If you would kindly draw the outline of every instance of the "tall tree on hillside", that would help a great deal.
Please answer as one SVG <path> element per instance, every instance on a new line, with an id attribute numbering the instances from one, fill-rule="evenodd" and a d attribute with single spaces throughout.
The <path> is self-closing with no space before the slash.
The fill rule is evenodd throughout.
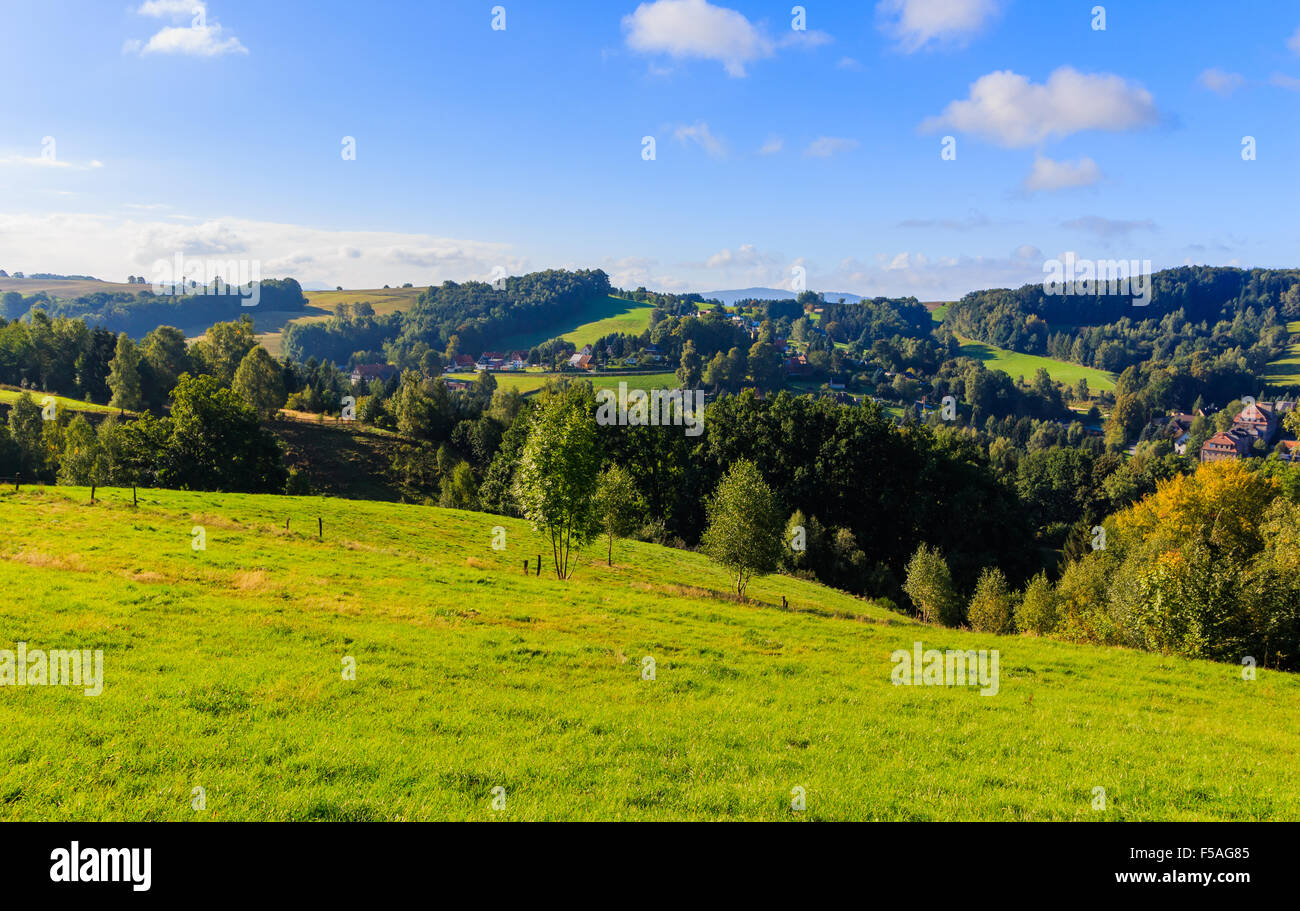
<path id="1" fill-rule="evenodd" d="M 519 460 L 513 488 L 516 501 L 534 528 L 548 536 L 552 544 L 554 567 L 558 580 L 572 576 L 571 556 L 574 549 L 580 548 L 589 541 L 594 531 L 594 496 L 600 461 L 600 454 L 594 411 L 594 394 L 589 383 L 553 392 L 535 411 L 530 431 Z"/>
<path id="2" fill-rule="evenodd" d="M 285 403 L 287 398 L 281 369 L 264 347 L 257 345 L 244 357 L 234 375 L 232 387 L 257 413 L 264 420 L 272 418 Z"/>
<path id="3" fill-rule="evenodd" d="M 203 336 L 193 347 L 193 355 L 202 371 L 216 377 L 222 386 L 229 386 L 239 365 L 250 350 L 257 345 L 252 317 L 246 314 L 237 322 L 225 322 L 217 323 L 208 328 Z"/>
<path id="4" fill-rule="evenodd" d="M 595 515 L 600 532 L 608 538 L 607 565 L 612 566 L 612 545 L 615 537 L 626 537 L 636 530 L 644 510 L 644 503 L 630 474 L 622 466 L 614 465 L 601 473 L 598 479 L 595 497 Z"/>
<path id="5" fill-rule="evenodd" d="M 921 544 L 908 563 L 905 582 L 903 588 L 916 607 L 923 620 L 953 627 L 960 625 L 962 611 L 960 602 L 954 589 L 951 574 L 946 562 L 938 549 Z"/>
<path id="6" fill-rule="evenodd" d="M 29 393 L 23 392 L 17 399 L 10 410 L 8 418 L 8 429 L 13 442 L 17 450 L 17 460 L 22 476 L 30 478 L 42 472 L 46 466 L 45 450 L 43 438 L 44 423 L 41 408 L 33 399 Z"/>
<path id="7" fill-rule="evenodd" d="M 192 361 L 188 351 L 184 334 L 180 329 L 170 326 L 158 326 L 145 335 L 141 343 L 142 352 L 145 360 L 150 366 L 163 400 L 170 394 L 181 374 L 193 371 Z"/>
<path id="8" fill-rule="evenodd" d="M 677 379 L 682 386 L 687 389 L 694 389 L 699 387 L 702 377 L 704 364 L 693 341 L 688 339 L 683 346 L 680 358 L 680 365 L 676 372 Z"/>
<path id="9" fill-rule="evenodd" d="M 123 411 L 130 410 L 139 410 L 143 404 L 142 388 L 140 370 L 141 354 L 134 342 L 126 333 L 121 333 L 118 337 L 115 355 L 110 365 L 108 385 L 112 393 L 110 405 Z"/>
<path id="10" fill-rule="evenodd" d="M 720 482 L 707 506 L 708 525 L 702 538 L 702 550 L 733 573 L 735 592 L 743 598 L 752 575 L 775 572 L 782 555 L 781 535 L 783 524 L 775 495 L 754 463 L 743 459 L 734 463 Z"/>
<path id="11" fill-rule="evenodd" d="M 72 419 L 65 432 L 57 481 L 61 484 L 86 486 L 106 483 L 109 467 L 109 460 L 101 445 L 95 430 L 83 415 L 78 414 Z"/>

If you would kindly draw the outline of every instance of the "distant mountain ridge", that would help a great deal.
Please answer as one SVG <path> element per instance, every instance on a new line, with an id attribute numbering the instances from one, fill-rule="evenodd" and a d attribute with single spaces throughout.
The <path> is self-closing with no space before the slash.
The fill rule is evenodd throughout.
<path id="1" fill-rule="evenodd" d="M 702 296 L 707 300 L 717 299 L 730 306 L 741 300 L 749 299 L 768 300 L 783 300 L 794 299 L 799 295 L 787 289 L 779 289 L 764 287 L 751 287 L 753 288 L 705 292 Z M 847 303 L 859 303 L 863 298 L 859 295 L 846 292 L 820 292 L 825 300 L 834 303 L 842 299 Z"/>

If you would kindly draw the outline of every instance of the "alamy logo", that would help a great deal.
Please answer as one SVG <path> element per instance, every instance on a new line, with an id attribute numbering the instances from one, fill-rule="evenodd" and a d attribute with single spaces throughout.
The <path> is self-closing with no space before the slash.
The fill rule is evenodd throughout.
<path id="1" fill-rule="evenodd" d="M 994 696 L 999 690 L 999 650 L 951 650 L 923 649 L 923 643 L 914 641 L 913 650 L 900 649 L 892 652 L 891 661 L 894 665 L 891 674 L 893 685 L 956 686 L 981 686 L 981 696 Z"/>
<path id="2" fill-rule="evenodd" d="M 620 382 L 617 394 L 611 389 L 600 389 L 596 395 L 598 406 L 596 417 L 597 425 L 605 426 L 686 426 L 685 435 L 693 437 L 703 434 L 705 413 L 704 392 L 700 390 L 653 390 L 648 393 L 640 388 L 629 392 L 627 382 Z"/>
<path id="3" fill-rule="evenodd" d="M 99 696 L 103 688 L 103 650 L 52 650 L 48 652 L 38 649 L 28 650 L 26 642 L 18 642 L 16 650 L 0 649 L 0 686 L 82 686 L 86 696 Z"/>
<path id="4" fill-rule="evenodd" d="M 1043 288 L 1045 294 L 1061 296 L 1093 296 L 1103 293 L 1113 295 L 1126 295 L 1133 297 L 1133 306 L 1144 307 L 1150 305 L 1152 293 L 1151 281 L 1152 260 L 1099 260 L 1077 259 L 1073 253 L 1067 253 L 1064 260 L 1052 259 L 1045 262 L 1043 268 L 1044 275 Z"/>
<path id="5" fill-rule="evenodd" d="M 72 841 L 69 849 L 59 848 L 51 852 L 50 858 L 53 862 L 50 871 L 50 880 L 57 883 L 82 882 L 105 883 L 128 882 L 133 884 L 133 890 L 139 892 L 149 891 L 151 887 L 151 849 L 101 848 L 80 848 L 78 841 Z"/>
<path id="6" fill-rule="evenodd" d="M 153 264 L 152 288 L 157 295 L 221 295 L 245 298 L 240 304 L 244 307 L 257 307 L 260 301 L 261 263 L 257 260 L 208 260 L 188 259 L 181 253 L 176 253 L 172 262 L 161 258 Z"/>

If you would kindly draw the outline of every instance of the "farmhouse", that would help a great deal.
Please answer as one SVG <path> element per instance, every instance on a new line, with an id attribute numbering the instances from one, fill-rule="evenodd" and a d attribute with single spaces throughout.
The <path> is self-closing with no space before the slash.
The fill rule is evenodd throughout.
<path id="1" fill-rule="evenodd" d="M 1208 462 L 1251 457 L 1256 441 L 1262 441 L 1266 447 L 1278 436 L 1282 416 L 1295 408 L 1295 402 L 1279 401 L 1273 403 L 1251 403 L 1235 416 L 1232 426 L 1228 430 L 1218 433 L 1206 440 L 1201 449 L 1200 458 L 1201 462 Z"/>
<path id="2" fill-rule="evenodd" d="M 397 374 L 397 368 L 388 364 L 366 364 L 356 366 L 353 370 L 350 377 L 352 384 L 356 385 L 370 382 L 376 379 L 386 381 Z"/>

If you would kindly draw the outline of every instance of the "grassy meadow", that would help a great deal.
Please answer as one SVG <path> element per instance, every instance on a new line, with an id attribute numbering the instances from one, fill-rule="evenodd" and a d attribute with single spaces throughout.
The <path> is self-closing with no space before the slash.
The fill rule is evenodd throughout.
<path id="1" fill-rule="evenodd" d="M 1286 356 L 1270 363 L 1264 372 L 1263 377 L 1266 382 L 1280 386 L 1300 386 L 1300 343 L 1291 345 Z M 1288 323 L 1288 331 L 1292 334 L 1300 334 L 1300 320 Z"/>
<path id="2" fill-rule="evenodd" d="M 494 343 L 496 348 L 503 351 L 521 349 L 526 350 L 554 338 L 563 338 L 572 342 L 580 349 L 604 336 L 617 332 L 638 335 L 648 329 L 652 304 L 609 296 L 590 301 L 575 315 L 542 331 L 518 334 L 503 338 Z"/>
<path id="3" fill-rule="evenodd" d="M 958 336 L 962 343 L 961 355 L 982 361 L 988 369 L 1002 370 L 1015 379 L 1021 378 L 1030 383 L 1039 368 L 1046 368 L 1053 380 L 1073 385 L 1081 378 L 1086 378 L 1091 392 L 1108 391 L 1115 389 L 1116 377 L 1104 371 L 1078 364 L 1006 350 L 964 337 Z"/>
<path id="4" fill-rule="evenodd" d="M 564 378 L 582 381 L 589 380 L 597 390 L 607 388 L 617 390 L 620 382 L 626 382 L 629 390 L 640 389 L 644 390 L 677 388 L 679 384 L 674 371 L 639 374 L 589 374 L 538 372 L 531 371 L 518 373 L 510 372 L 493 374 L 499 389 L 516 389 L 525 395 L 540 390 L 549 382 Z M 473 378 L 471 373 L 465 378 Z"/>
<path id="5" fill-rule="evenodd" d="M 0 820 L 981 819 L 1010 820 L 1270 819 L 1300 817 L 1300 728 L 1300 679 L 1266 670 L 1247 683 L 1236 667 L 1022 637 L 998 637 L 923 626 L 867 602 L 809 583 L 776 576 L 755 580 L 745 604 L 729 597 L 727 575 L 699 554 L 618 541 L 613 569 L 592 545 L 568 582 L 523 574 L 522 561 L 547 551 L 525 523 L 488 515 L 360 501 L 147 491 L 132 511 L 129 492 L 106 489 L 92 506 L 85 488 L 31 488 L 0 493 L 0 647 L 103 649 L 105 684 L 98 698 L 67 687 L 0 687 Z M 1000 692 L 982 697 L 976 688 L 891 686 L 890 653 L 918 641 L 928 648 L 1000 649 Z M 791 791 L 806 788 L 807 812 L 791 813 Z M 206 529 L 206 551 L 190 547 L 195 525 Z M 491 549 L 495 525 L 506 529 L 506 551 Z M 491 809 L 493 788 L 506 788 L 506 809 Z M 1106 810 L 1092 810 L 1095 787 L 1106 788 Z M 656 660 L 654 680 L 641 679 L 645 656 Z M 343 680 L 343 659 L 355 658 L 355 680 Z M 191 808 L 196 786 L 206 790 L 206 808 Z"/>
<path id="6" fill-rule="evenodd" d="M 26 390 L 36 404 L 40 406 L 48 395 L 56 400 L 56 410 L 61 413 L 65 411 L 113 414 L 120 413 L 118 408 L 70 398 L 34 390 Z M 0 403 L 10 407 L 20 398 L 24 391 L 15 386 L 0 387 Z"/>

